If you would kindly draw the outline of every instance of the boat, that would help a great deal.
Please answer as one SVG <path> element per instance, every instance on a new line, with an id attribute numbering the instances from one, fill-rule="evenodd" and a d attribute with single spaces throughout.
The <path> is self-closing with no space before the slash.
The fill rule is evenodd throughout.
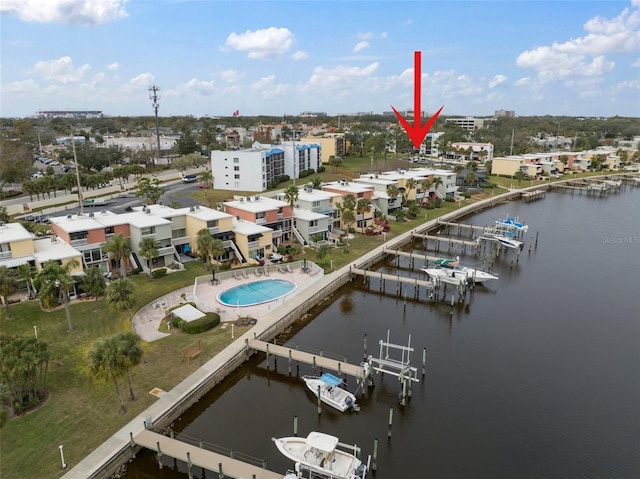
<path id="1" fill-rule="evenodd" d="M 499 277 L 484 271 L 469 267 L 463 266 L 459 264 L 459 257 L 454 260 L 450 259 L 439 259 L 434 262 L 434 267 L 430 268 L 421 268 L 430 278 L 439 280 L 453 284 L 460 284 L 461 282 L 481 284 L 489 280 L 497 279 Z"/>
<path id="2" fill-rule="evenodd" d="M 303 376 L 302 378 L 311 392 L 317 397 L 320 393 L 320 400 L 325 403 L 343 412 L 349 409 L 359 412 L 359 407 L 357 404 L 355 395 L 339 386 L 344 383 L 341 379 L 329 373 L 325 373 L 319 377 L 315 376 Z"/>
<path id="3" fill-rule="evenodd" d="M 520 232 L 526 232 L 528 229 L 528 225 L 521 223 L 514 217 L 505 217 L 507 218 L 500 219 L 495 221 L 496 227 L 502 229 L 519 231 Z"/>
<path id="4" fill-rule="evenodd" d="M 356 456 L 359 450 L 356 446 L 340 443 L 337 437 L 319 432 L 312 432 L 305 438 L 297 437 L 272 438 L 279 451 L 286 457 L 294 461 L 297 471 L 307 470 L 315 476 L 327 479 L 365 479 L 368 468 L 367 464 L 363 464 Z"/>
<path id="5" fill-rule="evenodd" d="M 493 231 L 485 231 L 482 236 L 478 238 L 478 240 L 482 239 L 499 242 L 502 245 L 508 248 L 514 249 L 518 249 L 522 250 L 524 247 L 524 243 L 516 239 L 516 233 L 509 231 L 495 230 Z"/>

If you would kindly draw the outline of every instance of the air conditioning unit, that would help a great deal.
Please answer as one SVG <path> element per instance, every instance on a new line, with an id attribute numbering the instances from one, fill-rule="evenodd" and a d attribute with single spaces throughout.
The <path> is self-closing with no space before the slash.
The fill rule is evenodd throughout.
<path id="1" fill-rule="evenodd" d="M 90 212 L 89 215 L 90 218 L 94 218 L 94 213 L 92 212 Z"/>
<path id="2" fill-rule="evenodd" d="M 72 215 L 71 214 L 67 214 L 66 218 L 69 219 L 73 218 L 72 217 Z"/>
<path id="3" fill-rule="evenodd" d="M 254 199 L 256 201 L 258 201 L 260 197 L 259 196 L 255 196 Z"/>

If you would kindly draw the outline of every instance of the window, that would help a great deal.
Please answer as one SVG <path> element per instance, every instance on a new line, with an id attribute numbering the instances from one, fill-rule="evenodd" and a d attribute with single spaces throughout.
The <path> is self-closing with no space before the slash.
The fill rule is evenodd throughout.
<path id="1" fill-rule="evenodd" d="M 320 205 L 320 201 L 313 201 L 312 203 L 312 207 L 319 207 Z"/>
<path id="2" fill-rule="evenodd" d="M 239 158 L 233 158 L 233 162 L 235 163 L 239 163 Z"/>
<path id="3" fill-rule="evenodd" d="M 155 227 L 147 227 L 141 229 L 141 235 L 150 235 L 155 233 Z"/>
<path id="4" fill-rule="evenodd" d="M 234 166 L 234 171 L 239 171 L 239 166 Z"/>
<path id="5" fill-rule="evenodd" d="M 218 225 L 218 220 L 209 220 L 211 221 L 207 221 L 207 226 L 208 228 L 217 227 Z"/>
<path id="6" fill-rule="evenodd" d="M 83 231 L 79 232 L 74 232 L 70 233 L 70 240 L 72 241 L 74 240 L 85 239 L 88 237 L 88 233 L 86 231 Z"/>
<path id="7" fill-rule="evenodd" d="M 109 227 L 105 227 L 105 234 L 114 234 L 114 227 L 112 226 L 107 226 Z"/>
<path id="8" fill-rule="evenodd" d="M 239 174 L 235 174 L 234 177 L 234 179 L 240 179 L 240 175 Z"/>

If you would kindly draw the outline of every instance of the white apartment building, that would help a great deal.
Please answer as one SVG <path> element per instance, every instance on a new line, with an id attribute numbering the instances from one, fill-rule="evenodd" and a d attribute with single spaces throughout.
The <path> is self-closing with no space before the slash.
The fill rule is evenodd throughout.
<path id="1" fill-rule="evenodd" d="M 271 182 L 285 174 L 285 151 L 280 148 L 252 148 L 237 150 L 212 150 L 211 155 L 211 165 L 214 179 L 213 184 L 215 189 L 238 191 L 260 192 L 266 190 Z"/>

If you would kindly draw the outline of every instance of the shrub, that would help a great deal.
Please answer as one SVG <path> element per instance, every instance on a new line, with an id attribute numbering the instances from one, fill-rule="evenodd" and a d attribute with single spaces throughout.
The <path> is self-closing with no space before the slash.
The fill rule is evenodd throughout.
<path id="1" fill-rule="evenodd" d="M 157 269 L 152 271 L 152 274 L 153 278 L 159 278 L 163 277 L 167 275 L 167 268 L 159 268 Z"/>
<path id="2" fill-rule="evenodd" d="M 445 197 L 444 201 L 447 202 L 453 202 L 455 201 L 453 197 Z M 466 194 L 468 194 L 467 192 Z"/>
<path id="3" fill-rule="evenodd" d="M 220 265 L 220 270 L 225 271 L 227 271 L 231 269 L 231 263 L 229 262 L 225 262 Z"/>
<path id="4" fill-rule="evenodd" d="M 471 198 L 471 194 L 470 193 L 466 193 L 466 192 L 461 195 L 462 196 L 467 199 Z"/>
<path id="5" fill-rule="evenodd" d="M 139 268 L 135 268 L 129 273 L 132 275 L 136 275 L 140 274 L 142 270 Z"/>
<path id="6" fill-rule="evenodd" d="M 317 173 L 321 173 L 325 171 L 327 169 L 323 166 L 319 166 L 317 170 Z"/>
<path id="7" fill-rule="evenodd" d="M 436 208 L 440 208 L 442 205 L 442 200 L 439 198 L 435 198 L 433 202 L 434 207 Z"/>
<path id="8" fill-rule="evenodd" d="M 315 173 L 315 170 L 313 169 L 308 169 L 306 170 L 302 170 L 299 174 L 299 178 L 304 178 L 309 176 Z"/>
<path id="9" fill-rule="evenodd" d="M 184 322 L 181 327 L 184 332 L 188 334 L 196 334 L 208 331 L 208 330 L 212 329 L 220 324 L 220 317 L 217 313 L 207 312 L 205 316 L 190 322 Z"/>

